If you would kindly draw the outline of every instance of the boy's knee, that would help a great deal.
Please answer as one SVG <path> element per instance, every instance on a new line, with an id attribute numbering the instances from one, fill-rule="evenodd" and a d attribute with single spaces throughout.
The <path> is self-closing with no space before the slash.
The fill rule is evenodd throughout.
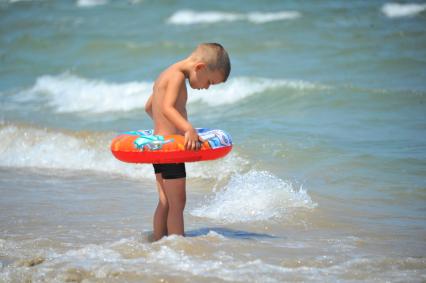
<path id="1" fill-rule="evenodd" d="M 174 200 L 173 202 L 169 203 L 169 209 L 172 210 L 178 211 L 181 210 L 183 211 L 185 207 L 186 203 L 186 196 L 182 196 L 184 197 L 180 197 Z"/>
<path id="2" fill-rule="evenodd" d="M 160 196 L 159 200 L 158 205 L 161 209 L 165 209 L 165 210 L 169 209 L 169 204 L 166 198 Z"/>

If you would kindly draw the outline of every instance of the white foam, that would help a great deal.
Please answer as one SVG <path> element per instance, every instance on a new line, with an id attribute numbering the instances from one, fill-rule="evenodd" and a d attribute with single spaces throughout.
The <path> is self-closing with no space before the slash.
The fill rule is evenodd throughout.
<path id="1" fill-rule="evenodd" d="M 9 125 L 0 128 L 0 166 L 10 167 L 60 169 L 81 170 L 91 170 L 123 175 L 136 178 L 149 178 L 153 176 L 151 167 L 140 165 L 131 165 L 120 162 L 113 157 L 109 149 L 110 141 L 114 134 L 95 134 L 91 135 L 79 133 L 68 133 L 54 132 L 43 129 L 20 127 Z"/>
<path id="2" fill-rule="evenodd" d="M 294 11 L 280 11 L 282 12 L 266 13 L 254 12 L 247 15 L 248 20 L 255 23 L 259 23 L 260 24 L 274 21 L 287 20 L 298 19 L 296 18 L 302 17 L 301 16 L 300 12 Z"/>
<path id="3" fill-rule="evenodd" d="M 409 3 L 405 4 L 393 3 L 387 3 L 382 6 L 381 10 L 387 17 L 391 18 L 406 17 L 410 17 L 415 16 L 420 13 L 426 10 L 426 4 Z"/>
<path id="4" fill-rule="evenodd" d="M 242 20 L 247 20 L 247 21 L 259 24 L 275 21 L 288 20 L 292 20 L 300 17 L 302 15 L 296 11 L 290 11 L 270 12 L 266 13 L 262 12 L 253 12 L 244 14 L 242 13 L 233 13 L 217 11 L 201 11 L 185 10 L 181 10 L 176 12 L 168 18 L 167 23 L 172 24 L 178 25 L 182 25 L 201 24 L 199 23 L 208 24 L 222 22 L 232 22 Z"/>
<path id="5" fill-rule="evenodd" d="M 17 105 L 24 101 L 34 101 L 47 104 L 57 113 L 86 113 L 91 114 L 122 111 L 123 112 L 144 108 L 147 99 L 152 92 L 152 88 L 153 82 L 138 82 L 114 83 L 98 80 L 91 80 L 66 73 L 55 76 L 44 75 L 38 78 L 33 86 L 14 95 L 14 99 Z M 214 85 L 208 90 L 194 90 L 188 86 L 189 98 L 189 102 L 204 102 L 211 106 L 215 106 L 234 103 L 244 99 L 254 94 L 277 88 L 284 88 L 302 91 L 316 89 L 321 89 L 325 87 L 321 85 L 299 80 L 273 79 L 254 77 L 237 77 L 231 79 L 224 84 Z"/>
<path id="6" fill-rule="evenodd" d="M 85 261 L 98 260 L 96 261 L 102 260 L 102 262 L 116 262 L 123 258 L 120 253 L 109 248 L 104 247 L 98 245 L 90 244 L 80 249 L 67 251 L 64 255 L 61 255 L 61 257 L 66 257 L 70 261 L 77 262 L 83 265 L 89 265 L 84 263 Z"/>
<path id="7" fill-rule="evenodd" d="M 190 212 L 194 216 L 210 218 L 214 220 L 228 223 L 253 221 L 274 219 L 284 217 L 294 208 L 312 208 L 316 206 L 312 201 L 307 192 L 302 189 L 297 190 L 293 188 L 292 184 L 282 180 L 267 172 L 252 170 L 247 173 L 234 175 L 224 189 L 216 193 L 214 197 L 201 207 L 196 208 Z"/>
<path id="8" fill-rule="evenodd" d="M 275 265 L 270 264 L 258 259 L 242 261 L 229 254 L 224 251 L 220 250 L 206 258 L 205 256 L 192 256 L 177 249 L 163 244 L 169 244 L 161 240 L 162 244 L 157 251 L 150 253 L 147 258 L 147 265 L 160 265 L 163 269 L 157 268 L 158 271 L 166 269 L 168 274 L 180 274 L 185 273 L 206 278 L 213 278 L 231 282 L 251 282 L 255 276 L 259 282 L 280 282 L 280 280 L 272 279 L 278 275 L 281 276 L 289 271 L 288 269 Z M 174 241 L 178 240 L 174 236 Z"/>
<path id="9" fill-rule="evenodd" d="M 28 100 L 47 99 L 48 104 L 55 109 L 57 113 L 78 112 L 101 113 L 111 111 L 127 111 L 139 108 L 143 108 L 152 90 L 152 83 L 146 82 L 129 82 L 120 84 L 96 80 L 91 80 L 65 73 L 57 76 L 50 76 L 48 75 L 40 77 L 36 80 L 35 85 L 29 89 L 17 94 L 17 100 Z"/>
<path id="10" fill-rule="evenodd" d="M 7 2 L 11 3 L 26 2 L 30 2 L 34 0 L 10 0 Z"/>
<path id="11" fill-rule="evenodd" d="M 265 91 L 280 88 L 286 88 L 300 91 L 320 89 L 326 88 L 326 86 L 321 85 L 299 80 L 273 79 L 254 77 L 238 77 L 230 80 L 226 83 L 212 86 L 207 90 L 200 90 L 188 89 L 189 93 L 189 102 L 196 102 L 198 101 L 206 103 L 211 106 L 215 106 L 235 103 L 255 94 L 264 92 Z"/>
<path id="12" fill-rule="evenodd" d="M 424 269 L 424 258 L 420 257 L 383 256 L 379 255 L 372 257 L 368 254 L 331 248 L 328 244 L 328 238 L 315 242 L 317 238 L 301 237 L 300 242 L 310 241 L 315 248 L 304 249 L 279 260 L 279 253 L 289 251 L 278 246 L 272 255 L 260 252 L 263 243 L 254 243 L 259 248 L 253 252 L 253 243 L 241 241 L 230 241 L 220 236 L 211 235 L 202 237 L 190 238 L 171 236 L 154 243 L 144 242 L 137 238 L 122 239 L 112 243 L 86 244 L 75 244 L 63 243 L 55 247 L 52 243 L 48 246 L 37 244 L 37 240 L 20 240 L 8 239 L 2 241 L 2 252 L 6 259 L 21 259 L 9 264 L 5 264 L 0 275 L 0 282 L 22 282 L 26 281 L 43 282 L 69 282 L 73 281 L 90 282 L 162 282 L 172 278 L 176 281 L 203 281 L 252 282 L 255 277 L 257 282 L 276 282 L 299 281 L 317 282 L 321 281 L 343 281 L 353 278 L 367 280 L 372 278 L 386 281 L 417 282 Z M 20 264 L 19 261 L 27 262 L 32 258 L 42 258 L 42 262 L 30 267 L 26 264 Z M 309 251 L 309 256 L 301 257 L 299 253 Z M 286 242 L 286 237 L 279 242 Z M 267 245 L 269 249 L 275 246 Z M 342 241 L 341 237 L 336 241 Z"/>
<path id="13" fill-rule="evenodd" d="M 108 3 L 108 1 L 106 0 L 77 0 L 76 6 L 84 8 L 91 7 L 102 5 L 104 5 Z"/>
<path id="14" fill-rule="evenodd" d="M 255 276 L 262 282 L 278 282 L 291 270 L 277 265 L 270 264 L 259 259 L 240 259 L 231 253 L 220 250 L 212 253 L 208 251 L 202 254 L 198 253 L 190 246 L 197 246 L 201 243 L 211 246 L 210 240 L 214 237 L 220 241 L 224 241 L 223 237 L 212 236 L 200 237 L 194 240 L 174 236 L 170 236 L 156 243 L 142 243 L 135 239 L 123 239 L 113 243 L 91 244 L 74 247 L 64 251 L 58 249 L 34 248 L 30 253 L 35 254 L 43 254 L 45 259 L 42 263 L 29 268 L 25 266 L 13 265 L 6 266 L 4 272 L 0 273 L 0 280 L 9 281 L 20 281 L 12 278 L 30 278 L 34 281 L 62 282 L 75 281 L 71 279 L 79 278 L 82 282 L 107 281 L 112 278 L 123 281 L 130 278 L 134 281 L 144 282 L 152 277 L 161 282 L 163 277 L 175 276 L 179 278 L 192 278 L 196 275 L 202 282 L 204 278 L 217 281 L 248 282 Z M 13 250 L 13 254 L 22 253 L 23 246 L 18 243 L 13 246 L 11 241 L 9 250 Z M 195 252 L 185 251 L 184 246 Z M 20 250 L 16 251 L 18 245 Z M 279 274 L 279 279 L 275 278 Z"/>
<path id="15" fill-rule="evenodd" d="M 231 21 L 235 21 L 240 20 L 245 18 L 242 14 L 222 12 L 212 11 L 198 12 L 190 10 L 181 10 L 174 13 L 167 21 L 168 23 L 172 24 L 181 25 L 185 25 L 201 23 L 211 23 Z"/>
<path id="16" fill-rule="evenodd" d="M 102 5 L 104 5 L 108 3 L 108 0 L 76 0 L 76 6 L 82 8 L 92 7 Z M 40 0 L 8 0 L 9 3 L 26 2 L 40 2 Z"/>

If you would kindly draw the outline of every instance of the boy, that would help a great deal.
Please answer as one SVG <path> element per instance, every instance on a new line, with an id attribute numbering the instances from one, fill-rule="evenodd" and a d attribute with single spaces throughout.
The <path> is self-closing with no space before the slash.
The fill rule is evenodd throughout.
<path id="1" fill-rule="evenodd" d="M 218 43 L 203 43 L 196 48 L 189 57 L 170 66 L 158 76 L 153 87 L 153 92 L 145 106 L 145 110 L 154 121 L 154 135 L 161 135 L 180 134 L 185 136 L 185 149 L 190 150 L 199 150 L 202 141 L 188 119 L 186 110 L 187 94 L 186 83 L 187 79 L 192 89 L 208 89 L 210 85 L 218 84 L 226 81 L 229 75 L 231 67 L 228 55 L 224 48 Z M 154 240 L 156 241 L 167 235 L 184 235 L 184 227 L 183 212 L 186 200 L 186 178 L 185 163 L 178 164 L 153 164 L 159 196 L 159 201 L 153 218 Z"/>

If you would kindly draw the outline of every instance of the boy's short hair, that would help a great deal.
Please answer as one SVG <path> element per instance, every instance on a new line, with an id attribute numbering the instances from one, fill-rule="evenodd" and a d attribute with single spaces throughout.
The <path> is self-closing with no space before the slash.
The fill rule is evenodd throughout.
<path id="1" fill-rule="evenodd" d="M 209 69 L 213 71 L 219 70 L 223 74 L 224 82 L 226 81 L 229 76 L 231 70 L 231 66 L 229 57 L 227 52 L 221 44 L 217 43 L 201 43 L 196 49 L 193 53 L 199 53 L 200 59 L 204 61 Z"/>

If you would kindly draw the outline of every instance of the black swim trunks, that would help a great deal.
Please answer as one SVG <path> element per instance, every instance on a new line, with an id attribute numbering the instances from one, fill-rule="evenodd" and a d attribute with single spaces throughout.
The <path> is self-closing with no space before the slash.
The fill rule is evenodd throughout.
<path id="1" fill-rule="evenodd" d="M 162 178 L 165 179 L 172 179 L 185 178 L 186 176 L 185 163 L 172 163 L 168 164 L 153 164 L 155 174 L 161 173 Z"/>

